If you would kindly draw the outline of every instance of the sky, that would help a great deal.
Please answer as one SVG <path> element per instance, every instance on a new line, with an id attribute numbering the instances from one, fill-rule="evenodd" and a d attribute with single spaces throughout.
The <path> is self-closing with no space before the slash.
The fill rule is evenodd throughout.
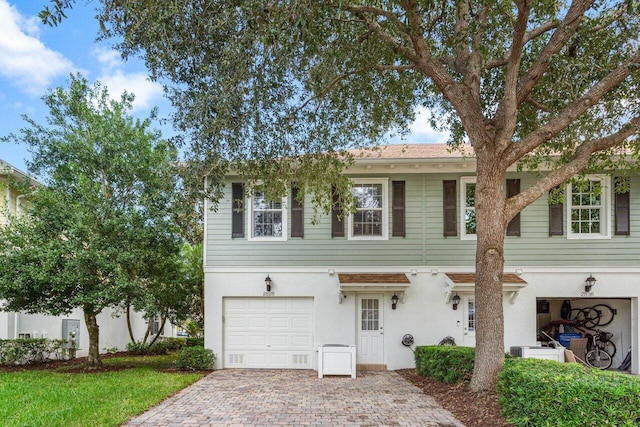
<path id="1" fill-rule="evenodd" d="M 95 42 L 99 27 L 93 12 L 99 1 L 78 0 L 67 13 L 67 17 L 56 28 L 41 24 L 37 14 L 49 0 L 0 0 L 0 137 L 12 133 L 17 134 L 25 125 L 22 115 L 27 115 L 38 123 L 45 124 L 48 111 L 42 99 L 48 90 L 58 87 L 68 87 L 69 74 L 79 72 L 91 83 L 97 80 L 107 87 L 111 96 L 118 97 L 125 90 L 135 94 L 136 98 L 131 115 L 146 119 L 153 107 L 158 107 L 160 118 L 168 118 L 172 110 L 170 103 L 165 99 L 160 84 L 151 82 L 143 62 L 138 59 L 121 60 L 119 53 L 112 49 L 113 41 Z M 426 111 L 418 110 L 418 117 L 405 141 L 409 143 L 445 143 L 447 135 L 434 132 L 425 122 Z M 0 159 L 27 173 L 27 162 L 31 157 L 26 146 L 0 142 Z M 160 126 L 157 122 L 155 128 L 160 129 L 165 137 L 173 136 L 171 125 Z"/>

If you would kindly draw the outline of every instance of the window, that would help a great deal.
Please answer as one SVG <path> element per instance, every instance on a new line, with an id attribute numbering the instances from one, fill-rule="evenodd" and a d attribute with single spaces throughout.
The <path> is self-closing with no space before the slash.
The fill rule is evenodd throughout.
<path id="1" fill-rule="evenodd" d="M 388 195 L 387 197 L 388 180 L 384 179 L 377 180 L 354 180 L 354 184 L 352 192 L 356 200 L 356 209 L 355 213 L 349 216 L 349 239 L 388 239 L 388 227 L 387 223 L 388 211 Z"/>
<path id="2" fill-rule="evenodd" d="M 248 204 L 250 209 L 249 220 L 249 240 L 286 240 L 287 232 L 287 220 L 286 197 L 279 200 L 270 200 L 266 198 L 265 193 L 262 189 L 258 187 L 254 191 L 251 199 Z"/>
<path id="3" fill-rule="evenodd" d="M 461 197 L 461 206 L 463 207 L 461 210 L 461 239 L 476 239 L 476 224 L 475 201 L 476 179 L 475 177 L 461 177 L 461 189 L 460 193 Z"/>
<path id="4" fill-rule="evenodd" d="M 469 332 L 475 332 L 476 327 L 475 306 L 475 300 L 470 298 L 468 301 L 467 306 L 467 327 Z"/>
<path id="5" fill-rule="evenodd" d="M 602 175 L 587 176 L 583 181 L 576 183 L 570 183 L 567 187 L 567 238 L 572 239 L 606 239 L 610 238 L 609 216 L 609 200 L 610 178 Z"/>

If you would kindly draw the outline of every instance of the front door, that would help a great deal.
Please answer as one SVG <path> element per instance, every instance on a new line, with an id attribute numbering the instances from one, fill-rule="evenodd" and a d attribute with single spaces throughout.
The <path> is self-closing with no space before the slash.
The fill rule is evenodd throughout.
<path id="1" fill-rule="evenodd" d="M 383 299 L 382 295 L 364 295 L 358 295 L 358 335 L 357 358 L 358 364 L 383 364 L 383 344 L 384 340 L 383 333 Z"/>
<path id="2" fill-rule="evenodd" d="M 464 297 L 462 302 L 463 306 L 463 317 L 464 315 L 463 323 L 464 327 L 463 336 L 463 345 L 469 347 L 475 347 L 476 343 L 476 327 L 475 304 L 475 298 L 472 296 L 468 297 Z"/>

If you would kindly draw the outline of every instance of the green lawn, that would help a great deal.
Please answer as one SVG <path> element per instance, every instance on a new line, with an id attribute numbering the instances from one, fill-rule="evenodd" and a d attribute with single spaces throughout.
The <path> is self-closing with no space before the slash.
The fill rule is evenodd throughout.
<path id="1" fill-rule="evenodd" d="M 174 393 L 201 378 L 201 374 L 158 371 L 172 365 L 172 356 L 160 356 L 158 357 L 129 357 L 105 359 L 104 364 L 125 366 L 124 370 L 98 373 L 66 373 L 62 371 L 37 370 L 20 372 L 0 373 L 0 423 L 4 426 L 117 426 L 132 417 L 143 412 Z"/>

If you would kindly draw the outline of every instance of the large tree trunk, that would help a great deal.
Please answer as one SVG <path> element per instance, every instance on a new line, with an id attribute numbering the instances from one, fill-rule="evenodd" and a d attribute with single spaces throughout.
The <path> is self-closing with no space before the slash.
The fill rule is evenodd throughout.
<path id="1" fill-rule="evenodd" d="M 504 265 L 504 240 L 506 225 L 504 212 L 505 200 L 503 187 L 504 173 L 493 166 L 498 162 L 486 158 L 478 162 L 475 204 L 477 227 L 476 273 L 475 278 L 476 330 L 475 368 L 470 387 L 473 391 L 494 390 L 497 382 L 497 376 L 504 366 L 504 325 L 502 280 Z"/>
<path id="2" fill-rule="evenodd" d="M 96 313 L 92 311 L 85 309 L 84 313 L 85 321 L 88 330 L 89 340 L 89 352 L 86 363 L 88 367 L 94 368 L 102 366 L 99 350 L 99 328 L 96 317 Z"/>
<path id="3" fill-rule="evenodd" d="M 127 304 L 126 311 L 126 318 L 128 331 L 130 339 L 132 343 L 135 343 L 135 339 L 132 328 L 130 310 L 130 306 L 131 305 Z"/>

